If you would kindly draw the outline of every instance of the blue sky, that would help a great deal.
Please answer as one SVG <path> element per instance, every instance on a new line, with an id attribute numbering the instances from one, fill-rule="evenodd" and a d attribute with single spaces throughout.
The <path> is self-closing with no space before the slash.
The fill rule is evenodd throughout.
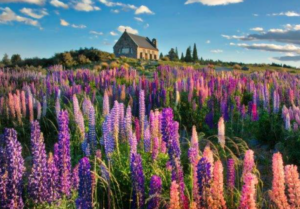
<path id="1" fill-rule="evenodd" d="M 226 61 L 238 61 L 252 63 L 268 63 L 273 62 L 284 63 L 300 67 L 300 1 L 292 0 L 184 0 L 74 0 L 70 1 L 64 0 L 0 0 L 0 56 L 6 53 L 10 54 L 19 53 L 23 58 L 36 56 L 41 57 L 52 57 L 54 53 L 84 47 L 94 47 L 104 51 L 112 52 L 113 45 L 125 29 L 134 33 L 151 38 L 157 38 L 160 51 L 165 54 L 173 47 L 178 47 L 179 52 L 185 51 L 189 45 L 197 44 L 199 56 L 208 59 L 218 59 Z"/>

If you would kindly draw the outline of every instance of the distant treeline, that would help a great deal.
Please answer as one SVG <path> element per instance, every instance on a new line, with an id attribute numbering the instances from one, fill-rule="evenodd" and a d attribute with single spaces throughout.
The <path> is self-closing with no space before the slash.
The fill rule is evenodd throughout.
<path id="1" fill-rule="evenodd" d="M 21 67 L 28 66 L 33 66 L 37 67 L 39 66 L 44 67 L 48 67 L 48 66 L 60 64 L 67 67 L 71 67 L 81 65 L 87 65 L 91 63 L 110 60 L 114 58 L 114 54 L 108 53 L 109 52 L 104 52 L 94 48 L 80 48 L 82 49 L 69 51 L 61 53 L 56 53 L 53 57 L 49 58 L 38 58 L 38 57 L 22 59 L 19 54 L 15 54 L 9 57 L 6 53 L 3 58 L 0 62 L 0 67 L 13 67 L 17 66 Z"/>
<path id="2" fill-rule="evenodd" d="M 171 48 L 169 52 L 164 56 L 161 52 L 160 54 L 160 58 L 161 60 L 170 61 L 175 61 L 188 62 L 198 63 L 202 65 L 207 65 L 212 64 L 212 65 L 228 67 L 241 66 L 250 66 L 248 65 L 263 67 L 268 66 L 279 67 L 288 68 L 292 68 L 294 67 L 288 65 L 282 64 L 278 64 L 274 63 L 270 64 L 248 64 L 241 62 L 226 62 L 219 60 L 215 60 L 207 59 L 205 60 L 201 57 L 199 58 L 198 52 L 196 44 L 194 44 L 193 49 L 193 51 L 191 46 L 190 46 L 186 49 L 186 53 L 181 53 L 181 55 L 179 58 L 179 53 L 177 47 L 173 48 Z"/>

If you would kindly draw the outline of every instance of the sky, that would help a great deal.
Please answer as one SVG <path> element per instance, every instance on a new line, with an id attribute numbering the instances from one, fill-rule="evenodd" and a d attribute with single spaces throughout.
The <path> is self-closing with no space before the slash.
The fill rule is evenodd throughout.
<path id="1" fill-rule="evenodd" d="M 6 53 L 10 56 L 15 53 L 20 54 L 22 58 L 37 57 L 49 58 L 56 53 L 86 47 L 92 47 L 109 52 L 113 52 L 113 46 L 125 29 L 129 32 L 158 40 L 158 48 L 163 54 L 167 54 L 170 49 L 177 47 L 179 52 L 185 52 L 187 47 L 196 43 L 199 56 L 205 59 L 209 59 L 250 63 L 268 63 L 275 62 L 300 67 L 300 1 L 296 0 L 70 0 L 0 0 L 0 58 Z"/>

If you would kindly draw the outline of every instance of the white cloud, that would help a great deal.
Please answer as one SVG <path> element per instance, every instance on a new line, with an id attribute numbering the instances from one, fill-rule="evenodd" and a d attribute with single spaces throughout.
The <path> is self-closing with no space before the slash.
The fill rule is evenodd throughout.
<path id="1" fill-rule="evenodd" d="M 121 7 L 124 9 L 122 10 L 130 9 L 135 10 L 138 8 L 134 5 L 121 3 L 119 2 L 112 2 L 109 0 L 100 0 L 98 1 L 108 7 Z"/>
<path id="2" fill-rule="evenodd" d="M 207 39 L 206 44 L 210 44 L 211 42 L 212 41 L 208 40 Z"/>
<path id="3" fill-rule="evenodd" d="M 55 7 L 59 7 L 58 8 L 60 7 L 66 9 L 68 9 L 69 6 L 63 2 L 58 0 L 51 0 L 50 3 L 52 5 Z"/>
<path id="4" fill-rule="evenodd" d="M 118 29 L 119 32 L 123 33 L 125 30 L 129 33 L 134 34 L 138 34 L 138 30 L 136 30 L 128 26 L 119 26 Z"/>
<path id="5" fill-rule="evenodd" d="M 263 32 L 265 30 L 263 28 L 259 27 L 254 27 L 256 28 L 251 28 L 250 30 L 259 32 Z"/>
<path id="6" fill-rule="evenodd" d="M 211 50 L 211 53 L 223 53 L 223 50 L 217 49 L 213 50 Z"/>
<path id="7" fill-rule="evenodd" d="M 81 24 L 82 25 L 78 25 L 72 24 L 71 26 L 74 28 L 78 29 L 82 29 L 86 28 L 86 26 Z"/>
<path id="8" fill-rule="evenodd" d="M 28 3 L 32 4 L 43 5 L 45 2 L 45 0 L 1 0 L 0 3 Z"/>
<path id="9" fill-rule="evenodd" d="M 40 27 L 39 22 L 36 20 L 35 20 L 28 18 L 17 15 L 8 7 L 4 7 L 6 8 L 0 8 L 0 12 L 1 10 L 2 12 L 0 15 L 0 23 L 4 24 L 12 22 L 18 22 L 33 26 Z"/>
<path id="10" fill-rule="evenodd" d="M 63 19 L 60 19 L 60 25 L 65 26 L 69 26 L 69 23 Z"/>
<path id="11" fill-rule="evenodd" d="M 87 12 L 94 11 L 98 11 L 101 9 L 98 7 L 93 5 L 93 2 L 90 0 L 83 0 L 76 2 L 74 6 L 74 9 L 78 11 L 83 11 Z"/>
<path id="12" fill-rule="evenodd" d="M 257 14 L 253 14 L 254 17 L 258 17 L 260 15 Z"/>
<path id="13" fill-rule="evenodd" d="M 42 10 L 36 9 L 36 10 L 29 8 L 24 8 L 20 10 L 20 12 L 26 15 L 36 19 L 40 19 L 47 15 L 48 15 L 48 13 L 46 9 L 40 9 Z"/>
<path id="14" fill-rule="evenodd" d="M 149 8 L 143 5 L 141 6 L 140 7 L 136 9 L 135 14 L 138 14 L 136 15 L 141 14 L 154 14 Z"/>
<path id="15" fill-rule="evenodd" d="M 246 37 L 244 36 L 240 36 L 232 35 L 234 36 L 224 35 L 220 35 L 223 37 L 230 40 L 231 39 L 242 39 Z"/>
<path id="16" fill-rule="evenodd" d="M 117 14 L 120 12 L 118 9 L 113 10 L 112 8 L 111 12 Z"/>
<path id="17" fill-rule="evenodd" d="M 184 3 L 187 4 L 200 3 L 204 5 L 211 6 L 226 5 L 236 3 L 240 3 L 244 1 L 242 0 L 188 0 Z"/>
<path id="18" fill-rule="evenodd" d="M 144 27 L 146 29 L 150 27 L 151 26 L 147 23 Z"/>
<path id="19" fill-rule="evenodd" d="M 115 36 L 119 35 L 113 31 L 112 32 L 111 30 L 110 35 Z"/>
<path id="20" fill-rule="evenodd" d="M 266 51 L 277 52 L 291 53 L 295 53 L 300 54 L 300 47 L 298 47 L 294 45 L 290 44 L 284 45 L 266 44 L 262 43 L 263 44 L 254 44 L 250 45 L 243 43 L 239 44 L 236 44 L 236 46 L 242 47 L 247 49 L 258 50 Z"/>
<path id="21" fill-rule="evenodd" d="M 280 16 L 295 17 L 300 17 L 300 13 L 299 13 L 292 11 L 287 11 L 289 12 L 285 12 L 277 13 L 269 14 L 266 16 Z"/>
<path id="22" fill-rule="evenodd" d="M 91 31 L 90 30 L 90 34 L 99 35 L 103 35 L 103 32 Z"/>
<path id="23" fill-rule="evenodd" d="M 140 22 L 143 22 L 143 19 L 139 17 L 134 17 L 134 19 Z"/>

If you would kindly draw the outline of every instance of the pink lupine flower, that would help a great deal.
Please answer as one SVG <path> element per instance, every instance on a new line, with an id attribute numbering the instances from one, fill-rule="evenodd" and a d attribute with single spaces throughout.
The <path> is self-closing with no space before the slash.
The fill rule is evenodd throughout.
<path id="1" fill-rule="evenodd" d="M 23 90 L 21 93 L 21 102 L 22 106 L 21 104 L 22 109 L 22 113 L 23 117 L 26 117 L 26 100 L 25 93 Z"/>
<path id="2" fill-rule="evenodd" d="M 218 125 L 218 139 L 220 144 L 224 149 L 225 143 L 225 126 L 223 117 L 222 116 L 219 120 Z"/>
<path id="3" fill-rule="evenodd" d="M 29 114 L 29 118 L 30 122 L 33 122 L 34 118 L 33 102 L 33 99 L 31 94 L 29 94 L 28 98 L 28 102 Z"/>
<path id="4" fill-rule="evenodd" d="M 255 166 L 254 157 L 254 152 L 251 150 L 247 150 L 245 154 L 243 165 L 243 170 L 242 177 L 245 184 L 245 178 L 247 174 L 248 173 L 252 173 L 253 170 Z"/>
<path id="5" fill-rule="evenodd" d="M 240 200 L 239 209 L 256 209 L 256 188 L 255 190 L 256 185 L 258 182 L 257 178 L 254 174 L 250 173 L 245 174 L 244 183 L 242 190 L 242 195 Z"/>
<path id="6" fill-rule="evenodd" d="M 273 177 L 272 186 L 272 190 L 269 191 L 269 194 L 270 198 L 275 204 L 279 209 L 286 209 L 290 208 L 288 202 L 287 203 L 287 198 L 285 194 L 285 179 L 283 163 L 282 156 L 280 153 L 276 153 L 273 155 L 272 164 Z"/>
<path id="7" fill-rule="evenodd" d="M 285 166 L 285 181 L 286 181 L 289 200 L 289 202 L 291 206 L 291 208 L 300 208 L 300 185 L 299 174 L 297 170 L 297 166 L 292 165 L 289 165 Z"/>
<path id="8" fill-rule="evenodd" d="M 171 185 L 170 192 L 170 201 L 168 209 L 181 209 L 180 205 L 179 194 L 178 187 L 179 187 L 177 183 L 175 182 L 177 181 L 173 181 Z"/>
<path id="9" fill-rule="evenodd" d="M 223 171 L 223 166 L 221 161 L 219 160 L 220 161 L 216 161 L 214 166 L 213 177 L 212 192 L 213 204 L 215 208 L 226 208 L 226 202 L 224 198 L 224 187 L 223 189 L 224 184 Z"/>

